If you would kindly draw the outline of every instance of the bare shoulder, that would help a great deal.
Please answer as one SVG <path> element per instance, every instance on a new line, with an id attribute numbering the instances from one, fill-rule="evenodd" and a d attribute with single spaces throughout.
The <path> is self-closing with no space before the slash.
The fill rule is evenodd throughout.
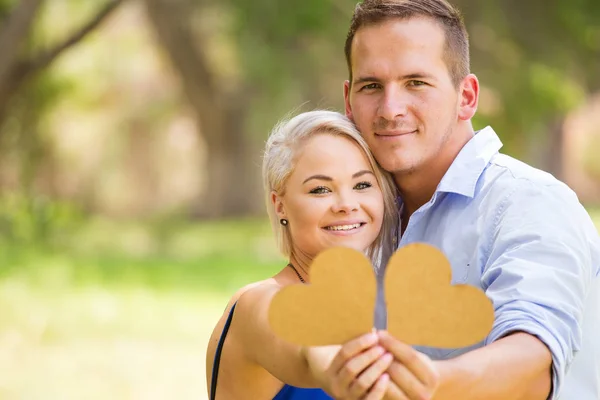
<path id="1" fill-rule="evenodd" d="M 266 306 L 272 297 L 281 287 L 275 279 L 271 278 L 264 280 L 249 284 L 238 290 L 230 299 L 221 317 L 214 328 L 208 343 L 206 355 L 206 369 L 207 387 L 210 387 L 210 379 L 212 372 L 215 355 L 219 341 L 232 308 L 235 305 L 236 326 L 244 326 L 247 319 L 251 318 L 254 310 Z M 232 324 L 232 330 L 237 330 Z M 228 341 L 229 340 L 230 335 L 228 332 Z"/>

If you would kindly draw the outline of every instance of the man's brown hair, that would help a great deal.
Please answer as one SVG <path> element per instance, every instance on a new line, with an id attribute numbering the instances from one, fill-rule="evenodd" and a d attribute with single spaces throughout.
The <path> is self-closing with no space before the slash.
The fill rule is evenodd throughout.
<path id="1" fill-rule="evenodd" d="M 351 60 L 352 42 L 357 31 L 362 27 L 381 23 L 393 19 L 406 19 L 414 17 L 427 17 L 437 21 L 444 30 L 445 38 L 444 60 L 447 66 L 451 78 L 455 86 L 458 87 L 463 78 L 470 73 L 470 63 L 468 34 L 465 27 L 462 16 L 459 10 L 444 0 L 366 0 L 356 5 L 345 45 L 345 54 L 350 77 L 350 83 L 352 83 L 352 65 Z"/>

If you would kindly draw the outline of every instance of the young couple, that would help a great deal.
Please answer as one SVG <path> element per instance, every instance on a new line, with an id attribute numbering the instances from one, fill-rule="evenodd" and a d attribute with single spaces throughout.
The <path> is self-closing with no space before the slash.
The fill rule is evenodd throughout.
<path id="1" fill-rule="evenodd" d="M 210 398 L 225 399 L 513 399 L 564 399 L 591 400 L 600 398 L 600 344 L 594 332 L 600 329 L 600 240 L 593 224 L 572 190 L 551 176 L 500 153 L 501 142 L 490 126 L 475 132 L 471 120 L 476 111 L 480 84 L 469 68 L 468 38 L 460 13 L 444 0 L 365 0 L 356 7 L 345 46 L 350 79 L 344 83 L 345 115 L 328 111 L 306 112 L 276 126 L 267 142 L 262 169 L 268 210 L 280 248 L 290 263 L 272 278 L 243 287 L 234 295 L 213 332 L 207 351 L 207 380 Z M 281 340 L 270 330 L 267 317 L 270 300 L 283 286 L 309 282 L 310 262 L 319 252 L 333 246 L 346 246 L 365 252 L 381 274 L 391 251 L 413 242 L 424 242 L 440 248 L 452 263 L 452 284 L 465 283 L 481 288 L 492 301 L 496 312 L 493 330 L 483 342 L 468 348 L 442 349 L 408 346 L 384 331 L 370 333 L 339 346 L 300 347 Z"/>

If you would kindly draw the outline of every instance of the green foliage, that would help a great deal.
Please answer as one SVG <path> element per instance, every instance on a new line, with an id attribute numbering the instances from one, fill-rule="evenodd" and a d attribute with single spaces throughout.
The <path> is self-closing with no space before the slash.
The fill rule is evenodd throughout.
<path id="1" fill-rule="evenodd" d="M 483 85 L 494 91 L 501 104 L 495 113 L 478 115 L 478 122 L 494 125 L 507 145 L 508 152 L 523 156 L 520 148 L 529 142 L 529 137 L 548 135 L 547 126 L 555 123 L 580 104 L 591 93 L 600 88 L 600 28 L 600 3 L 595 0 L 577 0 L 573 2 L 537 0 L 524 2 L 515 0 L 487 2 L 474 2 L 470 0 L 456 0 L 457 4 L 464 10 L 467 26 L 471 34 L 472 64 Z M 543 14 L 538 10 L 546 10 Z"/>
<path id="2" fill-rule="evenodd" d="M 9 15 L 10 12 L 13 8 L 16 3 L 16 0 L 0 0 L 0 22 Z M 0 26 L 2 25 L 1 23 Z"/>
<path id="3" fill-rule="evenodd" d="M 269 277 L 285 264 L 277 251 L 267 221 L 258 219 L 219 221 L 194 224 L 176 220 L 137 222 L 114 221 L 98 218 L 82 220 L 67 208 L 32 205 L 14 198 L 0 205 L 6 212 L 0 215 L 0 222 L 4 221 L 2 232 L 12 239 L 0 241 L 0 254 L 4 254 L 0 266 L 0 278 L 16 274 L 22 276 L 30 285 L 39 286 L 74 287 L 100 285 L 104 287 L 122 287 L 141 286 L 159 290 L 182 290 L 230 293 L 248 283 Z"/>
<path id="4" fill-rule="evenodd" d="M 46 248 L 58 245 L 66 240 L 82 222 L 82 213 L 73 205 L 52 200 L 46 197 L 25 195 L 21 193 L 8 193 L 0 198 L 0 246 L 10 247 L 15 245 L 41 247 Z"/>

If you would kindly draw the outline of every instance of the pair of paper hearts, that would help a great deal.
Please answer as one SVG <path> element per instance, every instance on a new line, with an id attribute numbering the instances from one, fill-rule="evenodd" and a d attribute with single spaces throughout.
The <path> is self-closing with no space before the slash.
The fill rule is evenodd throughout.
<path id="1" fill-rule="evenodd" d="M 451 267 L 443 253 L 434 247 L 420 243 L 406 246 L 396 252 L 391 258 L 386 269 L 384 280 L 384 292 L 387 310 L 387 330 L 394 336 L 407 344 L 443 348 L 455 348 L 468 346 L 483 340 L 490 333 L 494 319 L 494 310 L 491 302 L 481 290 L 468 285 L 451 285 Z M 341 344 L 373 329 L 377 287 L 374 272 L 371 264 L 364 254 L 352 249 L 338 247 L 323 251 L 314 260 L 310 268 L 311 285 L 296 284 L 285 287 L 274 296 L 269 308 L 269 322 L 274 332 L 283 339 L 300 345 L 315 346 Z"/>

